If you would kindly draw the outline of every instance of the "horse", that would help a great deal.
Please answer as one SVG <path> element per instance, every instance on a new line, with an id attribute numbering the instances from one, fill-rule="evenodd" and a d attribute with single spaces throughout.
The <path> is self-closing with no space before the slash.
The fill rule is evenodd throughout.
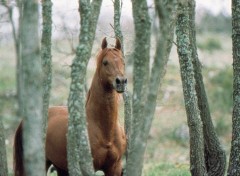
<path id="1" fill-rule="evenodd" d="M 103 38 L 101 46 L 101 50 L 97 57 L 97 66 L 91 85 L 87 94 L 85 107 L 86 109 L 86 116 L 89 139 L 92 157 L 93 159 L 93 164 L 95 171 L 102 170 L 106 176 L 122 176 L 122 157 L 126 149 L 126 136 L 123 128 L 120 124 L 118 118 L 118 108 L 119 94 L 125 91 L 127 83 L 127 79 L 125 76 L 125 65 L 124 63 L 120 40 L 116 39 L 115 47 L 111 48 L 106 47 L 108 44 L 106 38 Z M 49 108 L 48 113 L 48 125 L 46 135 L 45 151 L 46 153 L 46 173 L 52 164 L 56 169 L 58 176 L 68 176 L 67 149 L 67 137 L 66 137 L 68 126 L 68 117 L 69 115 L 67 106 L 54 106 Z M 15 176 L 24 176 L 22 134 L 22 126 L 23 122 L 21 122 L 16 131 L 14 141 L 14 166 Z"/>

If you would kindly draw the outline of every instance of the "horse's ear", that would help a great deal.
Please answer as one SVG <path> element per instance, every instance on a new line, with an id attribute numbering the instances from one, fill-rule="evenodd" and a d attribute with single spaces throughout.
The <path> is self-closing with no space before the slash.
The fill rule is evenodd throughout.
<path id="1" fill-rule="evenodd" d="M 121 43 L 119 38 L 116 38 L 116 42 L 115 47 L 116 49 L 121 50 Z"/>
<path id="2" fill-rule="evenodd" d="M 103 49 L 107 48 L 108 42 L 107 44 L 106 36 L 102 41 L 102 46 L 101 44 L 102 49 Z"/>

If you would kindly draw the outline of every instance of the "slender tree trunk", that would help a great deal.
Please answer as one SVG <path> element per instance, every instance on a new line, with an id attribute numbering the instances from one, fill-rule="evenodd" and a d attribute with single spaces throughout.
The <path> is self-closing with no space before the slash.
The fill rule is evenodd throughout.
<path id="1" fill-rule="evenodd" d="M 204 148 L 203 135 L 202 122 L 200 117 L 200 113 L 198 107 L 198 100 L 196 95 L 195 86 L 194 70 L 192 62 L 192 53 L 190 29 L 189 21 L 190 19 L 188 2 L 181 4 L 179 4 L 179 14 L 178 14 L 176 31 L 177 39 L 178 51 L 181 74 L 185 104 L 186 111 L 188 120 L 189 131 L 190 135 L 190 168 L 192 175 L 201 176 L 207 175 L 204 157 Z"/>
<path id="2" fill-rule="evenodd" d="M 201 68 L 201 64 L 198 58 L 196 43 L 195 19 L 195 1 L 193 0 L 194 1 L 189 1 L 189 18 L 190 16 L 189 25 L 191 30 L 190 31 L 190 42 L 192 50 L 192 55 L 194 71 L 194 76 L 196 81 L 196 85 L 195 87 L 197 95 L 198 101 L 198 106 L 200 111 L 200 115 L 203 125 L 204 146 L 204 150 L 205 162 L 208 175 L 209 176 L 223 176 L 225 172 L 226 164 L 226 156 L 224 151 L 222 148 L 213 125 L 211 115 L 210 113 L 208 101 L 204 86 Z"/>
<path id="3" fill-rule="evenodd" d="M 240 8 L 240 1 L 238 0 L 232 0 L 232 34 L 233 56 L 233 75 L 234 79 L 233 86 L 234 91 L 233 92 L 233 101 L 232 128 L 232 134 L 231 151 L 230 155 L 228 172 L 227 176 L 239 176 L 240 174 L 240 97 L 240 54 L 239 56 L 240 50 L 240 18 L 239 14 Z"/>
<path id="4" fill-rule="evenodd" d="M 171 48 L 172 48 L 172 44 L 174 33 L 175 22 L 176 14 L 174 14 L 174 11 L 176 11 L 177 4 L 175 0 L 169 0 L 168 2 L 160 1 L 155 0 L 156 12 L 157 10 L 159 21 L 160 27 L 158 32 L 160 33 L 158 40 L 157 38 L 157 43 L 155 55 L 153 65 L 152 67 L 150 80 L 149 85 L 147 89 L 147 98 L 145 104 L 149 105 L 144 107 L 144 119 L 142 125 L 143 142 L 144 141 L 146 141 L 150 130 L 151 124 L 153 119 L 156 106 L 156 102 L 158 91 L 158 90 L 161 85 L 162 80 L 166 72 L 166 68 Z"/>
<path id="5" fill-rule="evenodd" d="M 200 117 L 200 113 L 198 107 L 198 100 L 196 95 L 195 86 L 194 70 L 192 62 L 192 56 L 191 39 L 189 21 L 190 19 L 188 2 L 183 4 L 179 4 L 179 14 L 178 14 L 176 30 L 178 51 L 180 65 L 183 90 L 184 97 L 188 123 L 190 136 L 190 171 L 193 176 L 202 176 L 207 175 L 204 157 L 204 146 L 203 135 L 202 122 Z"/>
<path id="6" fill-rule="evenodd" d="M 100 0 L 95 0 L 90 4 L 90 0 L 79 0 L 79 8 L 81 19 L 81 28 L 79 38 L 79 44 L 77 48 L 76 56 L 73 61 L 72 68 L 71 76 L 72 80 L 70 87 L 70 92 L 68 102 L 68 108 L 70 116 L 68 126 L 68 163 L 69 173 L 71 176 L 82 175 L 94 175 L 94 170 L 92 164 L 92 157 L 90 151 L 90 147 L 88 139 L 88 135 L 86 125 L 85 101 L 86 99 L 85 92 L 86 74 L 86 70 L 89 59 L 91 55 L 92 45 L 94 40 L 96 27 L 102 1 Z"/>
<path id="7" fill-rule="evenodd" d="M 20 33 L 21 35 L 22 28 L 23 10 L 23 4 L 22 0 L 17 0 L 17 4 L 19 11 L 19 16 L 18 23 L 19 21 L 18 34 L 15 29 L 14 39 L 15 37 L 15 41 L 16 58 L 17 62 L 16 63 L 16 77 L 17 89 L 17 93 L 18 109 L 17 114 L 20 118 L 21 120 L 23 117 L 23 96 L 22 98 L 23 93 L 21 88 L 23 85 L 22 79 L 21 75 L 22 77 L 21 71 L 22 73 L 22 58 L 21 60 L 22 52 L 22 47 L 21 45 L 22 41 L 21 41 L 22 39 Z M 12 26 L 14 29 L 14 26 L 12 22 Z"/>
<path id="8" fill-rule="evenodd" d="M 136 22 L 143 23 L 145 19 L 142 10 L 146 10 L 147 6 L 142 7 L 140 17 L 138 13 L 134 13 L 135 23 L 136 39 L 135 38 L 136 47 L 134 52 L 138 53 L 134 56 L 135 62 L 134 67 L 135 71 L 134 74 L 136 81 L 134 85 L 133 100 L 133 120 L 130 146 L 129 155 L 127 162 L 127 166 L 126 171 L 127 175 L 135 176 L 136 175 L 141 175 L 143 163 L 147 140 L 150 129 L 154 115 L 156 105 L 156 101 L 159 87 L 162 79 L 165 73 L 165 70 L 168 59 L 169 54 L 172 44 L 174 30 L 174 17 L 173 13 L 176 9 L 176 3 L 174 0 L 172 1 L 163 2 L 155 1 L 156 9 L 158 13 L 161 25 L 161 29 L 159 31 L 161 38 L 157 38 L 157 43 L 154 61 L 148 85 L 146 84 L 148 79 L 149 72 L 147 68 L 149 63 L 149 57 L 145 61 L 143 56 L 148 56 L 149 52 L 148 44 L 146 38 L 141 38 L 144 31 L 148 30 L 148 25 L 142 26 L 136 23 Z M 140 74 L 145 74 L 145 81 L 141 80 L 141 84 L 138 79 L 144 79 L 139 77 L 138 76 L 139 72 L 143 72 Z M 144 40 L 144 44 L 143 44 L 141 40 Z M 168 10 L 164 10 L 165 7 Z"/>
<path id="9" fill-rule="evenodd" d="M 127 147 L 125 155 L 126 155 L 126 160 L 128 159 L 128 155 L 130 148 L 130 144 L 131 140 L 130 138 L 132 121 L 132 106 L 131 97 L 130 93 L 126 90 L 123 94 L 124 106 L 124 127 L 125 133 L 127 137 Z M 123 37 L 121 29 L 120 21 L 121 17 L 121 13 L 122 1 L 120 0 L 115 0 L 114 3 L 114 26 L 115 36 L 119 38 L 121 42 L 123 55 L 124 55 L 124 46 Z M 126 175 L 125 168 L 124 169 L 124 175 Z"/>
<path id="10" fill-rule="evenodd" d="M 123 34 L 122 34 L 120 22 L 121 18 L 121 17 L 122 1 L 120 0 L 114 0 L 114 26 L 115 36 L 119 38 L 121 42 L 122 46 L 122 50 L 124 54 L 124 49 Z"/>
<path id="11" fill-rule="evenodd" d="M 7 176 L 8 174 L 7 160 L 6 147 L 5 143 L 4 128 L 2 120 L 2 117 L 0 120 L 0 176 Z"/>
<path id="12" fill-rule="evenodd" d="M 23 103 L 21 95 L 22 95 L 21 90 L 21 77 L 20 79 L 21 73 L 21 44 L 20 39 L 21 39 L 19 34 L 21 33 L 21 28 L 22 10 L 22 2 L 19 0 L 17 0 L 17 6 L 19 10 L 19 26 L 18 31 L 17 33 L 16 27 L 14 23 L 13 14 L 13 7 L 9 6 L 6 2 L 6 0 L 2 0 L 2 5 L 6 7 L 8 11 L 9 18 L 12 29 L 12 33 L 14 41 L 16 57 L 16 69 L 17 67 L 16 74 L 16 81 L 17 85 L 16 90 L 18 106 L 17 114 L 21 119 L 22 117 L 22 105 Z"/>
<path id="13" fill-rule="evenodd" d="M 22 76 L 23 86 L 22 84 L 24 108 L 23 111 L 24 122 L 23 124 L 24 164 L 26 175 L 45 176 L 45 157 L 43 149 L 42 132 L 42 109 L 43 105 L 42 100 L 42 71 L 40 53 L 39 45 L 38 22 L 39 15 L 38 12 L 38 5 L 37 1 L 33 0 L 23 0 L 23 9 L 22 28 L 21 32 L 22 40 Z"/>
<path id="14" fill-rule="evenodd" d="M 135 30 L 135 42 L 134 46 L 135 46 L 133 54 L 134 61 L 133 80 L 133 123 L 136 124 L 136 130 L 133 131 L 139 131 L 140 127 L 138 123 L 142 121 L 143 116 L 142 115 L 144 104 L 144 100 L 146 96 L 143 92 L 146 92 L 146 87 L 149 77 L 149 69 L 150 51 L 150 47 L 151 25 L 149 16 L 148 12 L 148 8 L 146 0 L 132 0 L 133 13 Z"/>
<path id="15" fill-rule="evenodd" d="M 50 95 L 52 79 L 52 61 L 51 46 L 52 26 L 52 4 L 51 0 L 43 0 L 42 3 L 42 12 L 43 24 L 41 44 L 41 58 L 43 70 L 43 133 L 44 131 L 43 141 L 45 141 L 46 130 L 47 126 L 48 112 Z"/>
<path id="16" fill-rule="evenodd" d="M 132 116 L 132 109 L 131 94 L 127 91 L 126 90 L 123 94 L 124 104 L 124 125 L 125 133 L 127 137 L 127 143 L 126 156 L 126 160 L 128 160 L 129 151 L 130 151 L 131 136 Z"/>
<path id="17" fill-rule="evenodd" d="M 147 94 L 143 94 L 146 90 L 146 86 L 149 76 L 149 62 L 150 54 L 149 56 L 150 48 L 150 35 L 151 37 L 150 29 L 151 25 L 148 10 L 147 4 L 146 0 L 132 0 L 133 12 L 135 31 L 135 42 L 134 47 L 135 45 L 133 56 L 134 60 L 133 81 L 132 113 L 133 117 L 132 121 L 131 142 L 130 149 L 128 155 L 126 170 L 127 175 L 136 176 L 141 175 L 142 169 L 142 162 L 143 158 L 138 158 L 139 154 L 143 153 L 142 148 L 140 148 L 138 144 L 143 145 L 147 144 L 143 142 L 138 138 L 137 139 L 138 134 L 141 130 L 141 125 L 143 118 L 143 114 L 144 101 Z"/>

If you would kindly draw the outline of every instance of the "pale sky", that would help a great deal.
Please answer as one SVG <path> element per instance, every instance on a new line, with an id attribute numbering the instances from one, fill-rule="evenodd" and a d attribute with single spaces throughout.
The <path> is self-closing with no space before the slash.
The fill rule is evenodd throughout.
<path id="1" fill-rule="evenodd" d="M 66 23 L 68 27 L 72 28 L 73 30 L 76 26 L 80 26 L 79 25 L 78 0 L 70 0 L 72 1 L 66 0 L 53 0 L 53 20 L 57 31 L 62 29 L 57 29 L 58 25 L 62 26 L 62 23 Z M 222 12 L 226 15 L 231 15 L 231 0 L 196 0 L 196 13 L 197 11 L 196 18 L 197 18 L 201 16 L 201 11 L 202 13 L 204 8 L 210 11 L 215 15 L 220 14 L 218 13 Z M 110 30 L 111 32 L 110 22 L 112 25 L 113 21 L 113 0 L 103 0 L 103 2 L 99 19 L 99 24 L 101 24 L 101 26 L 105 26 L 103 30 L 107 30 L 105 31 L 103 32 L 109 33 Z M 132 23 L 132 21 L 131 0 L 122 0 L 123 4 L 121 22 L 123 29 L 129 29 L 127 24 Z M 148 5 L 150 6 L 153 4 L 153 0 L 148 0 Z"/>
<path id="2" fill-rule="evenodd" d="M 231 15 L 231 0 L 196 0 L 196 3 L 197 9 L 201 8 L 205 8 L 210 11 L 214 14 L 216 15 L 220 13 L 221 11 L 225 14 L 227 15 Z"/>
<path id="3" fill-rule="evenodd" d="M 210 11 L 214 14 L 216 15 L 222 11 L 227 14 L 230 15 L 231 13 L 231 0 L 196 0 L 196 6 L 197 10 L 203 8 L 204 8 Z M 70 1 L 69 3 L 69 0 L 60 0 L 62 1 L 57 0 L 53 0 L 54 6 L 54 8 L 59 9 L 63 9 L 64 11 L 69 8 L 70 12 L 68 13 L 71 13 L 71 10 L 79 8 L 78 7 L 78 0 Z M 122 14 L 127 15 L 132 15 L 131 12 L 131 1 L 129 0 L 123 0 L 123 5 Z M 103 10 L 101 11 L 111 11 L 113 7 L 113 1 L 111 0 L 103 0 L 103 4 L 102 6 Z M 150 7 L 153 0 L 148 0 Z"/>
<path id="4" fill-rule="evenodd" d="M 53 30 L 55 30 L 55 34 L 52 35 L 58 36 L 57 31 L 62 31 L 62 27 L 65 22 L 65 26 L 71 29 L 78 29 L 79 25 L 78 0 L 53 0 Z M 226 15 L 231 15 L 231 0 L 196 0 L 196 12 L 197 10 L 196 18 L 201 16 L 202 9 L 206 9 L 210 11 L 216 15 L 222 12 Z M 104 26 L 104 28 L 98 30 L 103 30 L 103 34 L 111 32 L 110 23 L 112 24 L 113 18 L 113 0 L 103 0 L 103 2 L 99 19 L 99 25 L 101 22 L 101 26 Z M 123 4 L 121 20 L 121 24 L 123 29 L 131 30 L 128 26 L 132 21 L 131 0 L 122 0 Z M 4 28 L 0 28 L 0 33 L 9 33 L 11 26 L 6 24 Z M 148 0 L 148 5 L 151 7 L 153 3 L 153 0 Z M 15 10 L 14 16 L 16 20 L 18 17 L 18 13 Z M 106 26 L 108 31 L 104 31 Z M 78 31 L 75 32 L 78 33 Z M 17 24 L 17 19 L 16 22 Z"/>

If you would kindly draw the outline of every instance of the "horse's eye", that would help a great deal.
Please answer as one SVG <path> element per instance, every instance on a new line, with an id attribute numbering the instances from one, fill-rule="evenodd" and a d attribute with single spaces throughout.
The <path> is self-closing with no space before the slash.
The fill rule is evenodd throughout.
<path id="1" fill-rule="evenodd" d="M 103 64 L 104 66 L 108 65 L 108 61 L 107 60 L 103 60 Z"/>

